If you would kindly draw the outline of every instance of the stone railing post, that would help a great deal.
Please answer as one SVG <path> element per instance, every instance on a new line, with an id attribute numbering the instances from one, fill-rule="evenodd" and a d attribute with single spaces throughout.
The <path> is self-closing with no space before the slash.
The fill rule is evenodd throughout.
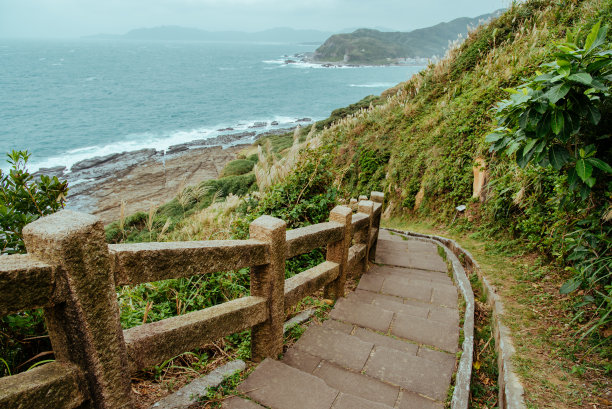
<path id="1" fill-rule="evenodd" d="M 276 358 L 282 351 L 283 342 L 284 306 L 284 292 L 286 245 L 286 223 L 279 219 L 268 216 L 261 216 L 250 224 L 250 238 L 268 243 L 269 247 L 270 260 L 269 264 L 251 267 L 250 286 L 251 295 L 266 298 L 269 311 L 268 320 L 253 327 L 251 337 L 251 359 L 259 361 L 267 357 Z"/>
<path id="2" fill-rule="evenodd" d="M 367 200 L 363 200 L 359 202 L 358 211 L 359 213 L 363 213 L 368 215 L 368 225 L 364 232 L 364 243 L 366 246 L 366 252 L 364 257 L 363 262 L 362 272 L 367 272 L 369 267 L 368 263 L 370 251 L 370 237 L 372 229 L 374 211 L 373 210 L 374 202 Z"/>
<path id="3" fill-rule="evenodd" d="M 344 225 L 344 229 L 343 238 L 336 242 L 328 244 L 327 249 L 327 261 L 331 261 L 339 264 L 339 273 L 336 279 L 325 287 L 325 298 L 332 299 L 337 299 L 344 296 L 344 288 L 346 280 L 349 249 L 351 245 L 352 235 L 352 211 L 349 207 L 343 206 L 336 206 L 330 213 L 329 221 L 339 223 Z"/>
<path id="4" fill-rule="evenodd" d="M 374 261 L 375 259 L 378 237 L 380 233 L 380 227 L 382 215 L 382 207 L 384 200 L 384 193 L 375 191 L 371 191 L 371 202 L 378 203 L 382 206 L 379 212 L 376 216 L 375 214 L 372 224 L 372 228 L 379 229 L 376 238 L 372 244 L 369 255 L 370 260 Z"/>
<path id="5" fill-rule="evenodd" d="M 357 199 L 353 198 L 351 198 L 349 203 L 349 207 L 354 211 L 356 211 L 358 206 L 358 202 Z"/>
<path id="6" fill-rule="evenodd" d="M 110 259 L 103 224 L 98 218 L 85 214 L 64 210 L 27 225 L 23 230 L 24 239 L 28 253 L 44 262 L 58 266 L 63 275 L 62 284 L 67 295 L 67 301 L 45 309 L 45 318 L 56 360 L 72 362 L 81 368 L 87 381 L 94 408 L 133 408 L 127 353 L 119 318 L 119 311 L 114 279 L 110 271 Z"/>

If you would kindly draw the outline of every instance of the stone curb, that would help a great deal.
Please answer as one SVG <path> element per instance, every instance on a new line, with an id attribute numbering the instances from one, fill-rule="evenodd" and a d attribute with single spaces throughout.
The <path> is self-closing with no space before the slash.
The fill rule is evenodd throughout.
<path id="1" fill-rule="evenodd" d="M 149 409 L 179 409 L 186 408 L 193 404 L 197 398 L 207 391 L 211 387 L 217 387 L 226 378 L 237 372 L 243 371 L 246 367 L 245 361 L 240 360 L 234 360 L 214 370 L 207 375 L 196 379 L 183 387 L 174 393 L 153 404 Z M 315 314 L 316 310 L 314 308 L 303 311 L 288 321 L 284 325 L 284 332 L 292 327 L 308 320 Z"/>
<path id="2" fill-rule="evenodd" d="M 465 250 L 454 240 L 439 236 L 423 234 L 392 229 L 385 229 L 389 231 L 401 234 L 407 237 L 429 240 L 442 244 L 448 254 L 449 250 L 457 256 L 463 255 L 466 268 L 476 273 L 480 279 L 487 297 L 487 302 L 493 313 L 493 323 L 496 349 L 498 353 L 498 364 L 499 370 L 498 383 L 499 389 L 498 406 L 503 409 L 526 409 L 524 398 L 524 388 L 516 372 L 512 361 L 515 351 L 510 329 L 501 322 L 504 311 L 503 303 L 495 288 L 484 275 L 480 267 L 469 251 Z M 455 399 L 453 395 L 453 409 Z"/>
<path id="3" fill-rule="evenodd" d="M 183 387 L 176 392 L 164 398 L 151 406 L 150 409 L 182 409 L 187 408 L 193 404 L 198 398 L 207 392 L 208 388 L 220 386 L 223 380 L 237 372 L 243 371 L 246 367 L 245 361 L 240 360 L 234 360 L 214 370 L 206 376 L 196 379 Z"/>

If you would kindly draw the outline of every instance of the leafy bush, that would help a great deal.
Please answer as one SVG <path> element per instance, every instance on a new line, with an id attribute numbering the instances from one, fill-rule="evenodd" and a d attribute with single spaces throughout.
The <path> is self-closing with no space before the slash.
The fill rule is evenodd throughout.
<path id="1" fill-rule="evenodd" d="M 53 213 L 63 207 L 68 189 L 66 181 L 61 181 L 56 177 L 41 176 L 38 181 L 29 173 L 26 166 L 30 155 L 27 151 L 13 151 L 7 155 L 11 168 L 7 174 L 0 171 L 0 239 L 1 253 L 25 253 L 25 248 L 22 237 L 22 228 L 40 217 Z M 46 331 L 41 310 L 32 310 L 2 317 L 0 321 L 0 372 L 0 376 L 9 375 L 26 370 L 38 361 L 49 357 L 51 348 L 48 338 L 43 336 Z"/>
<path id="2" fill-rule="evenodd" d="M 607 27 L 602 28 L 598 22 L 593 27 L 582 48 L 571 42 L 567 42 L 557 45 L 559 52 L 554 55 L 557 60 L 541 65 L 544 72 L 516 89 L 506 89 L 513 95 L 497 105 L 497 121 L 502 126 L 486 137 L 486 141 L 492 143 L 491 151 L 503 151 L 508 155 L 515 154 L 517 164 L 523 168 L 531 162 L 544 167 L 550 165 L 558 171 L 563 170 L 567 175 L 570 188 L 579 190 L 582 198 L 586 199 L 595 184 L 599 173 L 612 173 L 612 166 L 595 156 L 608 154 L 606 146 L 610 137 L 606 129 L 596 129 L 601 120 L 601 106 L 606 98 L 610 96 L 610 83 L 612 79 L 612 50 L 597 51 L 606 40 Z"/>
<path id="3" fill-rule="evenodd" d="M 238 159 L 227 163 L 225 167 L 222 172 L 221 176 L 224 177 L 236 175 L 241 175 L 251 172 L 256 162 L 249 159 Z"/>
<path id="4" fill-rule="evenodd" d="M 601 117 L 610 114 L 610 84 L 612 80 L 612 50 L 599 50 L 606 42 L 607 28 L 595 23 L 581 48 L 570 40 L 557 45 L 558 52 L 554 54 L 555 60 L 541 65 L 544 72 L 516 89 L 507 89 L 513 95 L 497 105 L 497 121 L 501 126 L 486 137 L 493 151 L 502 151 L 509 155 L 515 155 L 516 164 L 525 170 L 525 174 L 532 173 L 531 186 L 540 190 L 537 195 L 531 195 L 523 186 L 521 199 L 523 215 L 515 226 L 532 243 L 541 244 L 566 262 L 573 276 L 560 287 L 561 294 L 568 294 L 582 288 L 586 293 L 576 307 L 595 305 L 593 321 L 582 327 L 582 338 L 612 323 L 612 248 L 609 201 L 612 196 L 610 157 L 609 135 L 609 119 Z M 498 193 L 499 208 L 511 209 L 518 200 Z M 545 225 L 550 226 L 550 237 L 542 237 Z M 529 169 L 530 162 L 537 166 Z"/>
<path id="5" fill-rule="evenodd" d="M 61 181 L 55 176 L 51 178 L 45 175 L 41 175 L 40 180 L 36 181 L 28 171 L 26 167 L 30 154 L 26 151 L 13 151 L 7 155 L 11 168 L 8 173 L 0 172 L 0 253 L 21 253 L 26 251 L 22 238 L 22 229 L 28 224 L 41 217 L 55 212 L 64 207 L 65 199 L 68 189 L 67 181 Z"/>

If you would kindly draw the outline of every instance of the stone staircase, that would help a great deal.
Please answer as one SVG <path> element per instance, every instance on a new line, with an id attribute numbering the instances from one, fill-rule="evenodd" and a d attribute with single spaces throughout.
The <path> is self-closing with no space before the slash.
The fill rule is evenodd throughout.
<path id="1" fill-rule="evenodd" d="M 438 253 L 435 245 L 414 240 L 405 240 L 381 229 L 377 248 L 376 263 L 362 277 L 356 290 L 337 302 L 328 319 L 321 325 L 311 325 L 294 346 L 287 351 L 281 361 L 265 359 L 237 389 L 243 397 L 233 397 L 223 402 L 223 407 L 229 409 L 261 409 L 265 407 L 275 409 L 434 409 L 443 408 L 456 365 L 459 337 L 458 293 L 447 273 L 447 266 Z"/>

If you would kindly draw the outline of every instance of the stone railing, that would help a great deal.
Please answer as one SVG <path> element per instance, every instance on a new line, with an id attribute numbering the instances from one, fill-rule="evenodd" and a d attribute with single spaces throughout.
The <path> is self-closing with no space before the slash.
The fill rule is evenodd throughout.
<path id="1" fill-rule="evenodd" d="M 267 216 L 258 217 L 250 226 L 250 240 L 165 242 L 107 245 L 102 222 L 93 216 L 65 210 L 40 219 L 23 228 L 23 233 L 28 255 L 0 256 L 0 316 L 35 308 L 44 308 L 44 315 L 56 361 L 16 375 L 0 378 L 0 408 L 69 408 L 86 407 L 115 409 L 132 407 L 130 374 L 225 336 L 251 328 L 251 351 L 253 360 L 279 356 L 283 345 L 283 325 L 287 311 L 307 295 L 323 287 L 327 298 L 343 297 L 346 275 L 367 270 L 368 256 L 374 256 L 382 210 L 383 193 L 373 192 L 369 201 L 361 199 L 350 207 L 338 206 L 332 210 L 329 222 L 287 231 L 285 221 Z M 250 295 L 205 309 L 124 330 L 120 326 L 116 285 L 132 285 L 166 279 L 239 269 L 250 266 Z M 285 260 L 323 246 L 327 246 L 327 260 L 319 265 L 285 280 Z"/>

